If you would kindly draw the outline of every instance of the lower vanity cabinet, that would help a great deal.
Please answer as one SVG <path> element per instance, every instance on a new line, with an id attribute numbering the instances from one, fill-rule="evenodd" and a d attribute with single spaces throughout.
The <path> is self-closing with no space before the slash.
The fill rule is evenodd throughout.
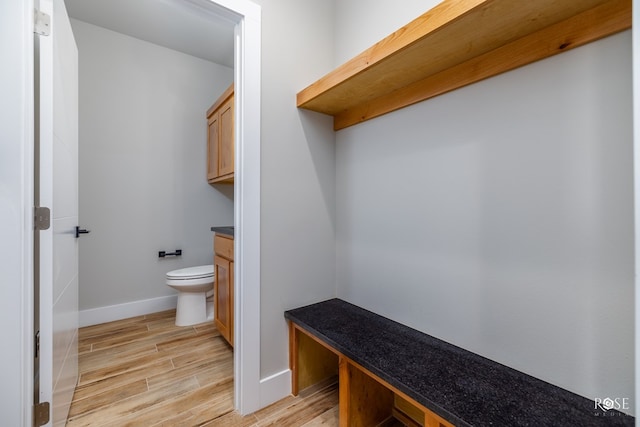
<path id="1" fill-rule="evenodd" d="M 214 320 L 215 326 L 232 347 L 234 343 L 234 271 L 233 250 L 234 242 L 232 238 L 225 235 L 216 234 L 214 237 L 214 267 L 215 271 L 214 294 Z"/>

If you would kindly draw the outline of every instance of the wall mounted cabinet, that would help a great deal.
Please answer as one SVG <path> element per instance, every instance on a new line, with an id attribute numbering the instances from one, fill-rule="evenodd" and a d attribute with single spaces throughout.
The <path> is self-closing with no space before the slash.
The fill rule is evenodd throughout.
<path id="1" fill-rule="evenodd" d="M 234 183 L 234 145 L 235 141 L 234 136 L 234 85 L 232 84 L 207 111 L 208 134 L 207 141 L 207 179 L 209 183 Z"/>
<path id="2" fill-rule="evenodd" d="M 312 84 L 297 94 L 297 106 L 334 116 L 334 130 L 344 128 L 559 53 L 624 30 L 631 27 L 631 0 L 446 0 Z"/>

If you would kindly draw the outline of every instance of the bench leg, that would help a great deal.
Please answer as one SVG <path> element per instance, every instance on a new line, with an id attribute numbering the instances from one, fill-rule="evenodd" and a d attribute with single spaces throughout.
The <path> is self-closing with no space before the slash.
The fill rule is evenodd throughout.
<path id="1" fill-rule="evenodd" d="M 389 418 L 392 414 L 394 396 L 393 392 L 358 368 L 350 363 L 346 358 L 341 357 L 339 363 L 339 409 L 340 427 L 365 427 L 377 425 Z"/>
<path id="2" fill-rule="evenodd" d="M 349 370 L 349 366 L 347 360 L 343 357 L 339 357 L 339 427 L 349 427 L 350 407 L 350 393 Z"/>
<path id="3" fill-rule="evenodd" d="M 292 322 L 289 322 L 289 364 L 291 372 L 291 379 L 292 383 L 291 390 L 292 395 L 297 396 L 299 393 L 298 366 L 299 365 L 298 358 L 298 334 Z"/>
<path id="4" fill-rule="evenodd" d="M 292 374 L 292 393 L 295 397 L 301 391 L 328 378 L 335 377 L 338 371 L 338 356 L 332 351 L 290 323 L 289 325 L 290 367 Z"/>

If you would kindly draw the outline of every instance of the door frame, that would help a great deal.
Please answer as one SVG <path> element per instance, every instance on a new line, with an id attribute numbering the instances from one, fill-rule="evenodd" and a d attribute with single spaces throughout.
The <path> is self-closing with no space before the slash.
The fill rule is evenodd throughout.
<path id="1" fill-rule="evenodd" d="M 0 233 L 3 237 L 0 247 L 0 253 L 6 281 L 0 292 L 0 320 L 11 326 L 5 344 L 11 350 L 3 352 L 0 358 L 3 368 L 2 373 L 8 393 L 0 393 L 3 397 L 0 406 L 5 422 L 11 425 L 31 426 L 32 422 L 33 382 L 33 264 L 34 131 L 33 72 L 34 60 L 33 12 L 34 0 L 4 2 L 0 8 L 0 18 L 1 36 L 10 37 L 11 43 L 1 46 L 3 57 L 8 56 L 7 66 L 0 70 L 0 84 L 5 95 L 0 102 L 2 136 L 0 162 L 0 177 L 4 190 L 0 192 Z"/>
<path id="2" fill-rule="evenodd" d="M 203 4 L 209 9 L 225 14 L 235 22 L 234 74 L 236 85 L 236 144 L 234 204 L 234 218 L 236 226 L 235 267 L 235 319 L 237 348 L 234 354 L 235 378 L 235 407 L 242 414 L 250 413 L 260 408 L 260 195 L 261 15 L 261 7 L 249 0 L 181 0 L 188 2 Z M 7 152 L 15 156 L 0 161 L 2 167 L 16 167 L 20 170 L 13 176 L 7 188 L 12 192 L 2 198 L 16 211 L 0 211 L 0 229 L 11 232 L 0 249 L 0 255 L 10 255 L 3 260 L 12 262 L 13 269 L 7 271 L 6 279 L 14 279 L 15 287 L 8 287 L 2 295 L 6 303 L 4 316 L 14 324 L 15 341 L 6 343 L 17 350 L 3 357 L 1 361 L 14 362 L 7 368 L 16 373 L 6 384 L 15 400 L 5 401 L 7 421 L 16 421 L 15 425 L 32 426 L 33 382 L 33 235 L 34 141 L 33 56 L 34 52 L 33 21 L 34 0 L 4 2 L 0 21 L 15 39 L 10 49 L 12 66 L 0 72 L 0 78 L 17 89 L 0 101 L 0 111 L 16 111 L 15 120 L 8 132 Z"/>
<path id="3" fill-rule="evenodd" d="M 234 345 L 234 400 L 236 410 L 244 416 L 261 408 L 260 385 L 260 192 L 261 105 L 261 7 L 248 0 L 206 0 L 209 4 L 210 9 L 235 22 L 234 64 L 235 144 L 234 213 L 235 234 L 234 257 Z"/>

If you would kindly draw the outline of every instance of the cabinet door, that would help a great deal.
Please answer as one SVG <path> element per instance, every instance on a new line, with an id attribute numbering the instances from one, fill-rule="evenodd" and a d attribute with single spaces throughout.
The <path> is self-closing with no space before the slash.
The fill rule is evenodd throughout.
<path id="1" fill-rule="evenodd" d="M 234 172 L 234 126 L 233 113 L 234 99 L 232 95 L 222 106 L 219 111 L 220 130 L 219 131 L 220 138 L 218 171 L 220 176 L 230 174 Z"/>
<path id="2" fill-rule="evenodd" d="M 216 255 L 214 258 L 215 272 L 214 303 L 215 326 L 226 340 L 231 343 L 230 336 L 231 303 L 230 284 L 231 278 L 230 261 Z"/>
<path id="3" fill-rule="evenodd" d="M 220 121 L 218 112 L 214 112 L 208 119 L 207 155 L 207 178 L 209 181 L 218 177 L 219 175 L 218 171 L 219 155 L 219 125 Z"/>

